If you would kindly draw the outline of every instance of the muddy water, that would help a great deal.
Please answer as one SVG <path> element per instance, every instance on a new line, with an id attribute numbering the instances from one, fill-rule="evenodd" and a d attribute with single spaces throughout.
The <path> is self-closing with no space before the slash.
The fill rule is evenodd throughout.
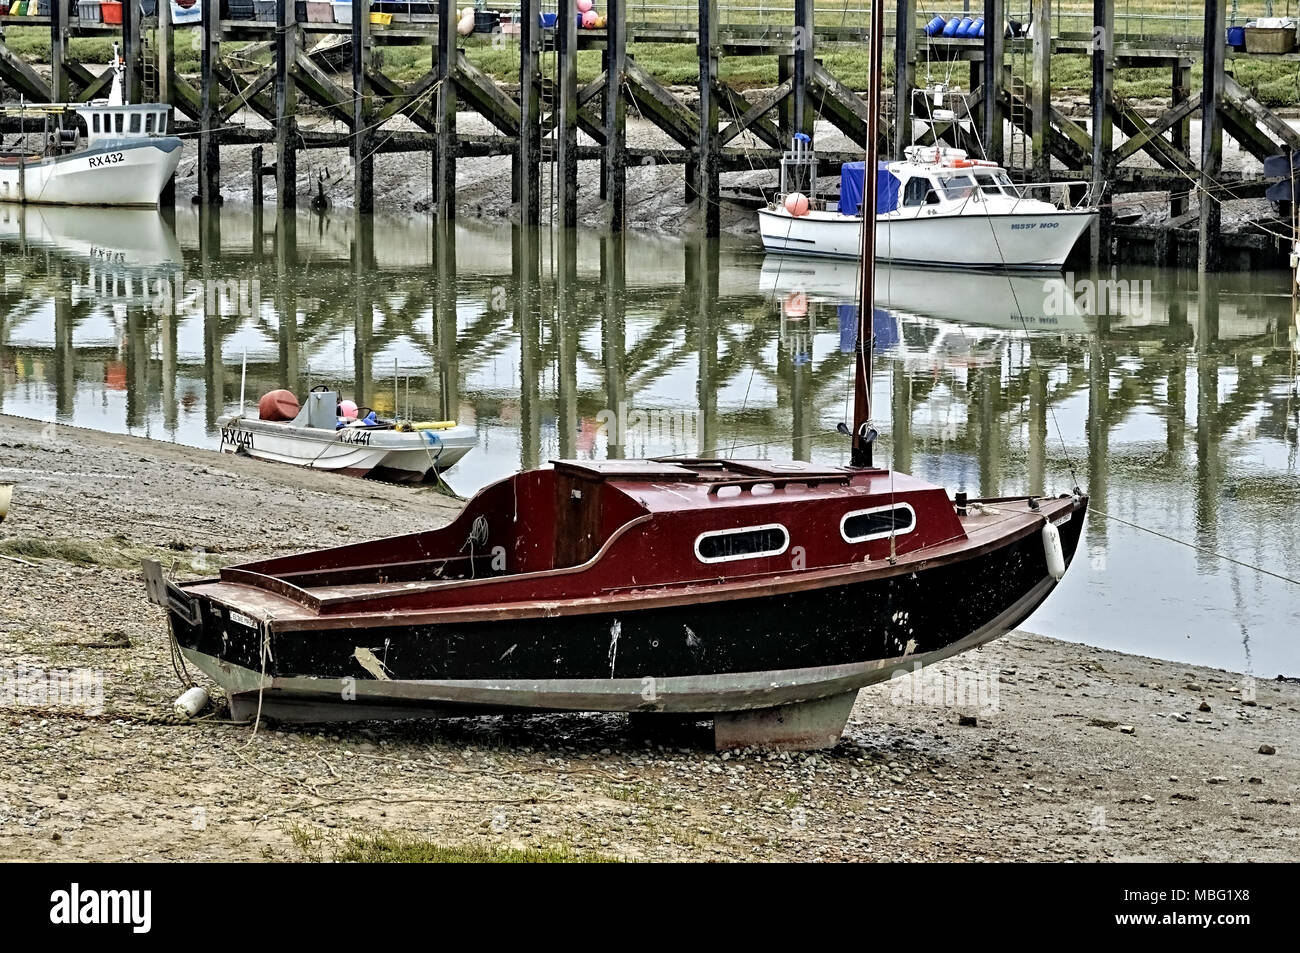
<path id="1" fill-rule="evenodd" d="M 834 429 L 850 412 L 856 268 L 850 263 L 765 259 L 759 247 L 741 240 L 696 244 L 642 235 L 616 240 L 585 232 L 565 238 L 467 222 L 437 242 L 428 221 L 302 217 L 278 223 L 232 206 L 210 220 L 184 210 L 173 225 L 154 213 L 0 208 L 0 412 L 216 449 L 216 417 L 237 408 L 245 354 L 249 402 L 270 388 L 334 384 L 360 404 L 418 419 L 457 419 L 478 428 L 481 444 L 445 476 L 459 493 L 552 458 L 726 452 L 741 456 L 847 462 L 848 444 Z M 1120 268 L 1104 275 L 1003 276 L 893 269 L 880 271 L 874 380 L 880 459 L 973 496 L 1087 489 L 1095 507 L 1077 563 L 1028 629 L 1102 646 L 1273 677 L 1300 674 L 1300 587 L 1250 567 L 1300 579 L 1296 335 L 1286 274 L 1207 276 Z"/>

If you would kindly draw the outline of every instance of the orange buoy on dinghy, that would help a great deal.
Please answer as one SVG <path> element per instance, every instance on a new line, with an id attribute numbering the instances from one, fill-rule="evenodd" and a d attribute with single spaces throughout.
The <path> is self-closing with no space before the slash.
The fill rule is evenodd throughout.
<path id="1" fill-rule="evenodd" d="M 278 389 L 267 393 L 260 398 L 258 406 L 259 418 L 265 421 L 289 421 L 294 419 L 300 411 L 300 405 L 296 397 L 290 390 Z"/>

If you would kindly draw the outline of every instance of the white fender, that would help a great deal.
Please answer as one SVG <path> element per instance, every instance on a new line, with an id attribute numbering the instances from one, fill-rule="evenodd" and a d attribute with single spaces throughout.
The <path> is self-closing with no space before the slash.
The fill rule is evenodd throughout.
<path id="1" fill-rule="evenodd" d="M 174 709 L 178 715 L 191 718 L 195 716 L 207 706 L 209 699 L 208 692 L 202 687 L 196 686 L 189 689 L 177 698 L 173 705 Z"/>
<path id="2" fill-rule="evenodd" d="M 1059 531 L 1055 525 L 1049 521 L 1044 524 L 1041 534 L 1048 570 L 1051 576 L 1058 581 L 1062 579 L 1066 570 L 1066 563 Z"/>

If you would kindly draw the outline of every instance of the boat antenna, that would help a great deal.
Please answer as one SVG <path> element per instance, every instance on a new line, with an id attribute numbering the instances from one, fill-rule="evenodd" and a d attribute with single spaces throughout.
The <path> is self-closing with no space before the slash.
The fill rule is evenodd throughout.
<path id="1" fill-rule="evenodd" d="M 877 200 L 878 119 L 880 111 L 880 88 L 883 69 L 883 0 L 873 0 L 871 14 L 868 107 L 861 215 L 861 255 L 859 273 L 858 340 L 855 383 L 854 418 L 850 464 L 854 467 L 869 468 L 873 466 L 872 446 L 877 435 L 869 423 L 872 414 L 871 367 L 874 346 L 873 331 L 874 299 L 875 223 Z"/>

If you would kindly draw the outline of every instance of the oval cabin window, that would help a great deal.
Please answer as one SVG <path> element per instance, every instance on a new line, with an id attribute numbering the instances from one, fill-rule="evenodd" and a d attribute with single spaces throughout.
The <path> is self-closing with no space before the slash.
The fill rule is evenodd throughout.
<path id="1" fill-rule="evenodd" d="M 789 534 L 785 527 L 778 523 L 702 534 L 696 539 L 695 550 L 698 559 L 706 564 L 779 555 L 785 551 L 789 544 Z"/>
<path id="2" fill-rule="evenodd" d="M 857 543 L 906 534 L 915 529 L 916 521 L 915 512 L 909 504 L 892 505 L 848 512 L 842 517 L 840 526 L 842 538 L 849 543 Z"/>

